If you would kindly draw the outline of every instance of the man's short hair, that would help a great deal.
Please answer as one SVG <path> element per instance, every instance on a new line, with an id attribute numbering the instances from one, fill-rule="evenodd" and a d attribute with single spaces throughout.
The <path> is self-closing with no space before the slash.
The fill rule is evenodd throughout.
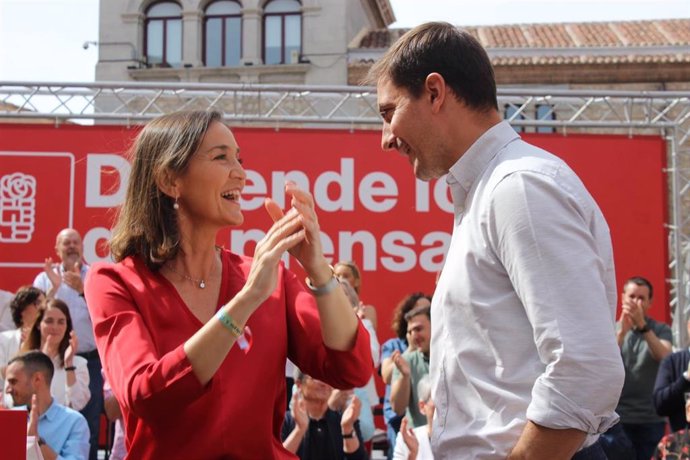
<path id="1" fill-rule="evenodd" d="M 13 357 L 8 363 L 8 368 L 13 362 L 18 362 L 22 364 L 29 377 L 33 376 L 37 372 L 43 373 L 48 387 L 51 384 L 54 373 L 54 366 L 52 360 L 47 355 L 40 351 L 34 350 Z"/>
<path id="2" fill-rule="evenodd" d="M 395 86 L 405 88 L 415 99 L 421 95 L 428 75 L 435 72 L 441 75 L 458 100 L 477 111 L 498 110 L 495 77 L 491 62 L 485 50 L 475 37 L 468 32 L 445 22 L 429 22 L 416 27 L 406 33 L 388 49 L 382 58 L 373 65 L 363 83 L 373 85 L 377 84 L 382 78 L 389 79 Z"/>
<path id="3" fill-rule="evenodd" d="M 431 319 L 430 315 L 430 311 L 431 307 L 429 306 L 419 306 L 414 308 L 407 312 L 404 316 L 405 321 L 409 322 L 413 318 L 420 315 L 426 315 L 429 319 Z"/>
<path id="4" fill-rule="evenodd" d="M 431 398 L 431 380 L 429 374 L 423 376 L 420 380 L 417 385 L 418 401 L 428 402 Z"/>
<path id="5" fill-rule="evenodd" d="M 624 287 L 630 284 L 634 284 L 638 286 L 644 286 L 648 288 L 649 296 L 650 301 L 653 296 L 653 290 L 651 282 L 645 278 L 640 276 L 635 276 L 630 278 L 624 283 Z"/>

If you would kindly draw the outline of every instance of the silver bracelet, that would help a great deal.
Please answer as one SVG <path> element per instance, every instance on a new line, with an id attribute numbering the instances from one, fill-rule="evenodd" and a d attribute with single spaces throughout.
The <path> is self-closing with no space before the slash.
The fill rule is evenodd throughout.
<path id="1" fill-rule="evenodd" d="M 318 287 L 314 287 L 309 277 L 305 279 L 306 284 L 309 289 L 315 297 L 323 296 L 333 291 L 339 284 L 338 278 L 333 274 L 331 278 L 327 283 Z"/>

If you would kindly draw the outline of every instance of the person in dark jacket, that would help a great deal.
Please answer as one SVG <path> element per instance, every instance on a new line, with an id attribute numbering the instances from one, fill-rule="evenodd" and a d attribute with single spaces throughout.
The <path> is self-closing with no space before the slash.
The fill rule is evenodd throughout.
<path id="1" fill-rule="evenodd" d="M 689 371 L 690 357 L 690 351 L 687 347 L 665 357 L 660 363 L 653 392 L 653 400 L 656 411 L 659 415 L 668 417 L 673 433 L 689 426 L 686 419 L 685 402 L 685 394 L 690 392 L 690 375 Z M 688 331 L 690 334 L 690 321 L 688 321 Z"/>

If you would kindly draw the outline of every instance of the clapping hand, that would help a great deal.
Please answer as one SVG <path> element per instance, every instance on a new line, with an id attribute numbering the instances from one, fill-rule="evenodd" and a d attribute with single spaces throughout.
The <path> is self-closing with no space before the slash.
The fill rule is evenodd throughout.
<path id="1" fill-rule="evenodd" d="M 75 262 L 72 268 L 63 272 L 63 281 L 69 286 L 80 294 L 83 294 L 84 288 L 83 281 L 81 277 L 81 270 L 79 262 Z"/>
<path id="2" fill-rule="evenodd" d="M 409 451 L 409 459 L 415 459 L 418 453 L 419 449 L 419 443 L 412 428 L 408 427 L 408 421 L 407 417 L 404 417 L 401 423 L 400 430 L 403 440 L 407 447 Z"/>
<path id="3" fill-rule="evenodd" d="M 400 352 L 399 350 L 396 350 L 392 353 L 391 358 L 393 362 L 403 376 L 409 376 L 411 372 L 410 365 Z"/>
<path id="4" fill-rule="evenodd" d="M 73 359 L 76 353 L 78 346 L 78 342 L 77 335 L 73 329 L 70 333 L 70 338 L 68 347 L 65 349 L 64 358 L 64 362 L 66 367 L 71 367 L 73 363 Z"/>
<path id="5" fill-rule="evenodd" d="M 57 268 L 53 266 L 53 259 L 49 257 L 44 260 L 44 271 L 52 285 L 55 290 L 60 286 L 62 279 Z"/>
<path id="6" fill-rule="evenodd" d="M 291 403 L 291 415 L 294 420 L 297 427 L 300 431 L 305 432 L 307 429 L 309 421 L 308 415 L 306 411 L 305 402 L 301 396 L 301 392 L 298 390 L 292 394 Z"/>
<path id="7" fill-rule="evenodd" d="M 38 432 L 37 427 L 40 414 L 38 414 L 38 399 L 36 394 L 33 394 L 31 400 L 31 404 L 28 424 L 27 425 L 27 436 L 33 436 L 38 437 Z"/>
<path id="8" fill-rule="evenodd" d="M 341 419 L 341 428 L 343 432 L 351 432 L 354 428 L 354 424 L 359 417 L 361 409 L 361 400 L 355 396 L 352 396 L 350 402 L 343 412 Z"/>
<path id="9" fill-rule="evenodd" d="M 303 229 L 305 233 L 305 238 L 289 250 L 290 254 L 296 258 L 310 276 L 319 267 L 319 263 L 324 260 L 323 255 L 320 236 L 320 229 L 315 211 L 315 207 L 313 198 L 311 194 L 298 188 L 294 182 L 288 181 L 285 188 L 286 192 L 292 196 L 291 203 L 292 208 L 297 212 Z M 283 217 L 283 213 L 279 206 L 272 200 L 267 200 L 265 206 L 268 213 L 275 222 Z"/>

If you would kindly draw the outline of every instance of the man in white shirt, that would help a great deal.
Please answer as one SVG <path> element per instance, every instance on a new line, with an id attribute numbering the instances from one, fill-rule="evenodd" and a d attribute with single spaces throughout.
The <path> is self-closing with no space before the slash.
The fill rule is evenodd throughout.
<path id="1" fill-rule="evenodd" d="M 557 157 L 524 142 L 499 114 L 493 70 L 484 48 L 468 33 L 446 23 L 428 23 L 407 32 L 372 68 L 367 81 L 377 85 L 379 111 L 383 118 L 382 148 L 406 154 L 418 179 L 431 180 L 445 175 L 454 203 L 454 229 L 446 260 L 432 303 L 432 337 L 430 371 L 433 397 L 436 408 L 431 442 L 435 459 L 605 459 L 598 437 L 619 419 L 614 411 L 625 375 L 614 335 L 616 296 L 612 248 L 608 226 L 592 197 L 571 169 Z"/>

